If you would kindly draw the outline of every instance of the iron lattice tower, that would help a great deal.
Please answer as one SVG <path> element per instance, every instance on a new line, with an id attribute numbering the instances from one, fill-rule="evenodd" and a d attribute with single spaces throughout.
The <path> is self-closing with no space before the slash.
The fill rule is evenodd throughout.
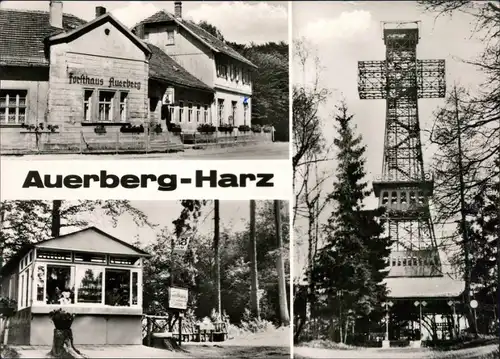
<path id="1" fill-rule="evenodd" d="M 358 66 L 359 75 L 358 90 L 361 99 L 386 99 L 386 118 L 382 174 L 373 183 L 374 192 L 381 205 L 387 208 L 387 232 L 395 242 L 390 255 L 388 277 L 413 277 L 442 276 L 442 269 L 429 208 L 429 199 L 433 193 L 433 178 L 424 171 L 418 112 L 418 98 L 442 98 L 445 94 L 445 60 L 417 60 L 416 51 L 419 38 L 419 22 L 400 22 L 398 23 L 383 23 L 383 37 L 386 48 L 386 61 L 359 61 Z"/>

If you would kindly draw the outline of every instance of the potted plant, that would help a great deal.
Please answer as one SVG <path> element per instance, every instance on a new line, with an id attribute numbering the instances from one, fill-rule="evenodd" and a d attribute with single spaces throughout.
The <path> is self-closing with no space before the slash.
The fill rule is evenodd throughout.
<path id="1" fill-rule="evenodd" d="M 215 126 L 214 126 L 211 124 L 201 124 L 197 127 L 197 131 L 201 133 L 214 133 L 216 130 Z"/>
<path id="2" fill-rule="evenodd" d="M 105 134 L 106 132 L 106 127 L 105 129 L 104 125 L 99 125 L 94 128 L 94 132 L 97 134 Z"/>
<path id="3" fill-rule="evenodd" d="M 53 343 L 51 351 L 49 352 L 49 356 L 57 358 L 85 358 L 74 346 L 73 334 L 71 328 L 73 322 L 76 316 L 61 309 L 50 311 L 49 316 L 55 327 L 54 332 Z"/>
<path id="4" fill-rule="evenodd" d="M 232 125 L 228 124 L 223 124 L 219 126 L 218 129 L 221 132 L 228 133 L 232 133 L 234 128 Z"/>
<path id="5" fill-rule="evenodd" d="M 12 316 L 14 313 L 17 307 L 17 303 L 16 301 L 9 298 L 4 297 L 0 297 L 0 314 L 4 315 L 5 316 Z"/>
<path id="6" fill-rule="evenodd" d="M 262 127 L 258 124 L 254 124 L 256 125 L 252 125 L 251 129 L 253 133 L 261 133 L 262 131 Z"/>
<path id="7" fill-rule="evenodd" d="M 242 132 L 248 132 L 252 129 L 247 125 L 240 125 L 238 128 L 239 131 Z"/>

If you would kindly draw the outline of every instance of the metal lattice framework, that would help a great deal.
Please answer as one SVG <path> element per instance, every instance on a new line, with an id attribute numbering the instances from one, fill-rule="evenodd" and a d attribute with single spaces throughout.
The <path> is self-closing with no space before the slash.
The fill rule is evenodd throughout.
<path id="1" fill-rule="evenodd" d="M 380 205 L 387 207 L 388 233 L 395 242 L 390 258 L 389 277 L 437 276 L 442 275 L 441 265 L 429 209 L 429 199 L 433 191 L 433 178 L 424 172 L 424 168 L 418 116 L 418 98 L 442 98 L 445 94 L 445 60 L 417 60 L 416 49 L 419 38 L 418 22 L 411 23 L 384 23 L 383 36 L 386 47 L 386 59 L 382 61 L 362 61 L 358 63 L 359 78 L 358 87 L 360 99 L 386 99 L 386 120 L 382 175 L 374 181 L 374 191 L 379 200 Z"/>

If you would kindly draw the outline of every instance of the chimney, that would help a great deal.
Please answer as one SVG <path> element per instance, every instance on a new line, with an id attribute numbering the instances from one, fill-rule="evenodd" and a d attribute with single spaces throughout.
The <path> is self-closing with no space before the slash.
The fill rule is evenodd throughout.
<path id="1" fill-rule="evenodd" d="M 106 8 L 101 6 L 97 6 L 95 9 L 95 17 L 97 18 L 105 14 L 106 12 Z"/>
<path id="2" fill-rule="evenodd" d="M 49 20 L 51 26 L 54 27 L 62 29 L 63 27 L 63 2 L 61 1 L 50 1 Z"/>
<path id="3" fill-rule="evenodd" d="M 182 2 L 180 1 L 175 1 L 174 6 L 174 13 L 175 17 L 180 18 L 182 18 Z"/>

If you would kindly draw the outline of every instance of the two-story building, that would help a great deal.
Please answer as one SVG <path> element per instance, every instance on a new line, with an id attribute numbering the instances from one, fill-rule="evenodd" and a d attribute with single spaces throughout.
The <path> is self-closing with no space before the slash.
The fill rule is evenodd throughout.
<path id="1" fill-rule="evenodd" d="M 25 246 L 10 259 L 0 270 L 0 296 L 15 300 L 17 304 L 16 312 L 9 321 L 8 332 L 5 336 L 8 344 L 29 345 L 52 345 L 54 326 L 50 319 L 49 312 L 60 309 L 76 315 L 72 327 L 75 344 L 109 344 L 138 345 L 142 344 L 142 279 L 143 261 L 149 254 L 94 227 L 85 229 L 33 244 Z"/>
<path id="2" fill-rule="evenodd" d="M 258 67 L 228 45 L 193 22 L 182 17 L 182 5 L 181 1 L 176 1 L 174 14 L 163 10 L 158 12 L 137 24 L 132 30 L 137 36 L 145 41 L 158 47 L 194 76 L 215 90 L 215 96 L 210 108 L 210 114 L 211 122 L 214 126 L 229 125 L 236 127 L 243 125 L 251 126 L 251 102 L 252 90 L 251 73 Z M 199 108 L 199 103 L 181 94 L 176 95 L 173 103 L 169 104 L 175 121 L 187 129 L 196 129 L 197 122 L 193 120 L 193 112 Z"/>
<path id="3" fill-rule="evenodd" d="M 0 149 L 2 153 L 51 152 L 76 152 L 146 150 L 153 145 L 160 149 L 166 149 L 181 142 L 178 135 L 169 133 L 167 124 L 172 118 L 168 104 L 173 102 L 176 95 L 186 99 L 186 118 L 193 122 L 212 123 L 210 109 L 214 101 L 215 89 L 192 74 L 159 47 L 146 43 L 135 35 L 102 7 L 97 7 L 95 20 L 87 22 L 75 16 L 63 13 L 63 1 L 50 1 L 49 12 L 0 9 Z"/>

